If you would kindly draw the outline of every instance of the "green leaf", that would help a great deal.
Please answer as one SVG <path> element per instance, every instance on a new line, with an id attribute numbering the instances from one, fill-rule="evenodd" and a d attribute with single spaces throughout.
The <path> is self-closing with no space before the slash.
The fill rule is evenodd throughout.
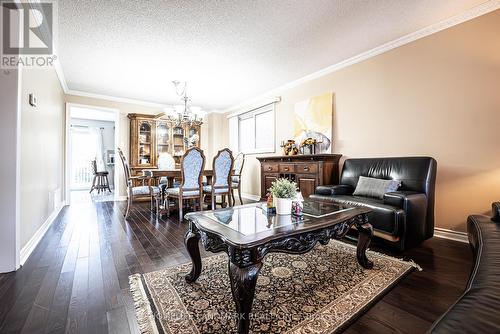
<path id="1" fill-rule="evenodd" d="M 298 190 L 297 184 L 285 178 L 278 178 L 276 181 L 272 182 L 271 186 L 268 190 L 274 197 L 279 198 L 293 198 L 295 197 Z"/>

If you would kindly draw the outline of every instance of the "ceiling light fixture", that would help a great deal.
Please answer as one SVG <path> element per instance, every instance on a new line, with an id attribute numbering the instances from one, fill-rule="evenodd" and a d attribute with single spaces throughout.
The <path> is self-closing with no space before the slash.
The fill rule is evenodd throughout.
<path id="1" fill-rule="evenodd" d="M 180 96 L 183 103 L 182 105 L 177 105 L 172 108 L 165 109 L 167 119 L 174 122 L 178 125 L 186 124 L 193 125 L 199 125 L 203 124 L 203 118 L 206 113 L 200 107 L 190 106 L 189 103 L 191 100 L 187 95 L 187 81 L 181 82 L 176 80 L 172 81 L 177 95 Z"/>

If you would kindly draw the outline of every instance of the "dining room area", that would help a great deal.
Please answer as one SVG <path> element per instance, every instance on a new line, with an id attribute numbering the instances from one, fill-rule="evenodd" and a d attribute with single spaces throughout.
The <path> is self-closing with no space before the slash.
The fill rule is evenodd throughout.
<path id="1" fill-rule="evenodd" d="M 130 217 L 131 211 L 148 203 L 151 213 L 163 218 L 177 218 L 180 223 L 187 212 L 209 210 L 228 207 L 244 203 L 241 187 L 242 174 L 244 169 L 245 154 L 233 151 L 227 147 L 215 147 L 201 144 L 202 132 L 207 126 L 203 126 L 203 118 L 198 114 L 193 117 L 183 119 L 180 114 L 173 116 L 165 113 L 155 114 L 138 114 L 132 113 L 127 115 L 130 122 L 129 145 L 128 153 L 118 146 L 117 153 L 122 165 L 126 192 L 126 207 L 124 211 L 125 220 Z"/>

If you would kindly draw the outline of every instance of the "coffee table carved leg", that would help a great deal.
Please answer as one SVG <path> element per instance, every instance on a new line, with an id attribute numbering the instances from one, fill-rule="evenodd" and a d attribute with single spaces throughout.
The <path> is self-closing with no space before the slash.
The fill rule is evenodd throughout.
<path id="1" fill-rule="evenodd" d="M 361 219 L 356 223 L 356 227 L 359 233 L 357 247 L 357 259 L 359 264 L 363 267 L 367 269 L 373 268 L 373 262 L 368 259 L 366 255 L 366 251 L 370 243 L 373 236 L 373 227 L 368 221 L 366 217 L 363 218 L 365 219 Z"/>
<path id="2" fill-rule="evenodd" d="M 202 268 L 201 257 L 200 253 L 199 246 L 200 235 L 198 231 L 191 229 L 185 235 L 184 243 L 192 261 L 192 268 L 190 272 L 185 276 L 186 281 L 189 283 L 195 282 L 197 280 L 201 273 Z"/>
<path id="3" fill-rule="evenodd" d="M 245 334 L 249 332 L 250 318 L 258 275 L 262 266 L 262 262 L 260 262 L 241 268 L 229 261 L 229 274 L 233 298 L 236 306 L 236 311 L 238 314 L 238 334 Z"/>

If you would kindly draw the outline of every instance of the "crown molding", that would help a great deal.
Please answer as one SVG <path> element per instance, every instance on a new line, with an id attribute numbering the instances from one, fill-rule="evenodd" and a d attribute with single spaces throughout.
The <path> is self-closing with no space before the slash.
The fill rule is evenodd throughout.
<path id="1" fill-rule="evenodd" d="M 429 26 L 394 40 L 372 49 L 325 68 L 273 89 L 267 92 L 225 109 L 224 113 L 232 112 L 236 110 L 244 108 L 249 105 L 257 104 L 261 100 L 277 95 L 284 91 L 298 86 L 305 83 L 319 78 L 349 66 L 356 64 L 374 57 L 433 34 L 473 19 L 496 10 L 500 8 L 500 0 L 491 0 L 474 7 L 460 14 L 456 15 L 438 23 Z"/>
<path id="2" fill-rule="evenodd" d="M 229 118 L 248 112 L 255 110 L 274 103 L 278 103 L 281 101 L 281 97 L 277 95 L 277 97 L 268 98 L 260 100 L 259 103 L 250 104 L 242 105 L 240 108 L 227 110 L 226 111 L 225 113 L 232 111 L 235 111 L 226 116 Z"/>
<path id="3" fill-rule="evenodd" d="M 67 89 L 64 94 L 69 95 L 83 97 L 115 102 L 122 103 L 130 104 L 147 107 L 160 110 L 160 111 L 166 108 L 170 108 L 174 105 L 170 104 L 164 104 L 136 99 L 129 98 L 119 97 L 108 95 L 87 92 L 83 91 Z M 222 114 L 221 110 L 213 109 L 204 109 L 206 112 L 206 114 L 214 113 L 218 113 Z M 61 74 L 64 81 L 64 75 L 61 68 Z M 63 81 L 61 81 L 61 85 L 63 85 Z M 61 80 L 61 77 L 58 78 Z"/>
<path id="4" fill-rule="evenodd" d="M 61 86 L 63 90 L 64 94 L 68 94 L 69 89 L 68 88 L 64 73 L 61 65 L 59 59 L 56 59 L 54 66 L 55 71 L 58 78 Z M 54 50 L 54 54 L 56 54 L 55 48 Z"/>
<path id="5" fill-rule="evenodd" d="M 167 107 L 171 107 L 171 105 L 162 104 L 158 103 L 145 101 L 141 100 L 114 96 L 109 95 L 99 94 L 82 91 L 69 89 L 66 93 L 67 95 L 71 95 L 98 99 L 116 102 L 123 103 L 139 105 L 148 107 L 152 108 L 163 109 Z"/>

